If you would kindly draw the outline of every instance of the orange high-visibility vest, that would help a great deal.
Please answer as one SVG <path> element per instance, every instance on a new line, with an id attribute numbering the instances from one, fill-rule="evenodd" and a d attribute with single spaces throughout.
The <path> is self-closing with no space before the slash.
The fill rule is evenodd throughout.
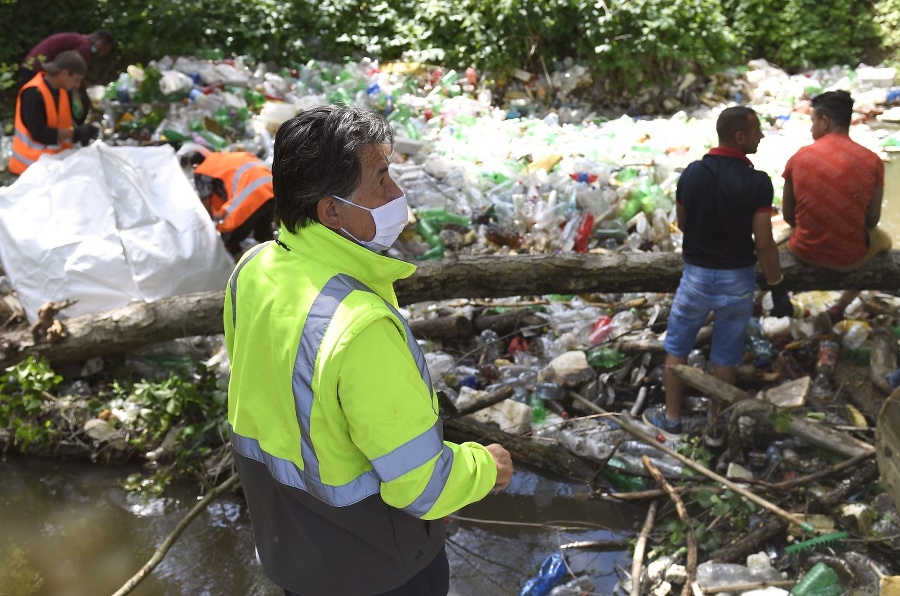
<path id="1" fill-rule="evenodd" d="M 20 175 L 43 154 L 55 154 L 74 147 L 72 142 L 50 145 L 45 145 L 34 140 L 21 118 L 21 97 L 24 90 L 31 87 L 38 88 L 43 98 L 46 112 L 47 126 L 51 128 L 64 129 L 73 127 L 72 115 L 68 92 L 64 89 L 59 89 L 59 105 L 55 101 L 52 93 L 42 74 L 39 73 L 21 88 L 18 95 L 15 116 L 15 130 L 12 147 L 12 153 L 8 166 L 10 173 Z"/>
<path id="2" fill-rule="evenodd" d="M 207 208 L 215 221 L 217 230 L 222 233 L 231 232 L 243 223 L 255 212 L 274 196 L 271 171 L 267 165 L 253 154 L 246 152 L 233 152 L 219 153 L 210 153 L 202 163 L 195 168 L 194 173 L 221 180 L 227 197 L 220 197 L 214 193 Z"/>

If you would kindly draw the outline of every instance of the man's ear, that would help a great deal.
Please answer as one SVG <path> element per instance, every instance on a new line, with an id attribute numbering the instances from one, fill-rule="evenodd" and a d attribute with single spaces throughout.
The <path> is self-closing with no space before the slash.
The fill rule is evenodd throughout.
<path id="1" fill-rule="evenodd" d="M 742 146 L 745 140 L 746 140 L 746 136 L 745 131 L 741 130 L 737 130 L 734 134 L 733 138 L 734 142 L 737 146 Z"/>
<path id="2" fill-rule="evenodd" d="M 316 210 L 319 222 L 329 228 L 337 230 L 341 228 L 341 218 L 338 211 L 339 207 L 336 200 L 331 197 L 327 196 L 320 199 L 316 206 Z"/>

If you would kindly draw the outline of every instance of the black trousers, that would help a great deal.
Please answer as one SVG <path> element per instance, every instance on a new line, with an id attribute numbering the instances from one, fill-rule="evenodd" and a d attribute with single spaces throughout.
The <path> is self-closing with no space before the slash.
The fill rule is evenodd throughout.
<path id="1" fill-rule="evenodd" d="M 273 239 L 273 226 L 275 203 L 274 199 L 269 199 L 242 224 L 229 233 L 223 234 L 222 238 L 227 248 L 232 255 L 240 253 L 240 245 L 242 241 L 252 234 L 255 240 L 260 243 Z"/>
<path id="2" fill-rule="evenodd" d="M 426 567 L 402 586 L 381 594 L 378 596 L 446 596 L 449 591 L 449 566 L 445 546 Z M 287 590 L 284 590 L 285 596 L 302 596 Z"/>

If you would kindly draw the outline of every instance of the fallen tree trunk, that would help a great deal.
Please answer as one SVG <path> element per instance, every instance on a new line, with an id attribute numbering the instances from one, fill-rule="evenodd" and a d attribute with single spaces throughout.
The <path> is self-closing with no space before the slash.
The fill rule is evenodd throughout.
<path id="1" fill-rule="evenodd" d="M 630 252 L 609 255 L 587 254 L 546 254 L 507 256 L 463 256 L 419 263 L 415 274 L 394 284 L 401 304 L 457 298 L 491 298 L 528 295 L 639 292 L 675 292 L 683 267 L 681 255 L 673 253 Z M 31 355 L 43 355 L 55 363 L 85 360 L 91 357 L 126 352 L 147 344 L 195 335 L 210 335 L 222 332 L 223 292 L 208 292 L 170 298 L 151 303 L 138 303 L 103 313 L 75 317 L 64 321 L 69 338 L 59 342 L 35 341 L 27 330 L 0 333 L 0 366 L 7 367 Z M 900 250 L 874 257 L 866 266 L 855 272 L 839 273 L 802 264 L 787 253 L 781 255 L 786 287 L 791 290 L 868 289 L 896 290 L 896 281 L 900 276 Z"/>
<path id="2" fill-rule="evenodd" d="M 685 365 L 674 365 L 670 368 L 682 382 L 729 406 L 735 406 L 740 415 L 751 415 L 761 423 L 771 424 L 772 415 L 776 410 L 776 405 L 760 399 L 749 399 L 745 392 L 698 369 Z M 873 446 L 850 435 L 821 424 L 788 413 L 788 433 L 810 444 L 847 457 L 874 454 L 875 450 Z"/>
<path id="3" fill-rule="evenodd" d="M 556 443 L 542 443 L 527 437 L 522 437 L 505 432 L 494 426 L 479 422 L 467 417 L 447 419 L 443 422 L 445 437 L 453 441 L 475 441 L 483 444 L 498 443 L 508 450 L 513 458 L 527 463 L 549 473 L 592 484 L 599 471 L 597 464 L 590 464 Z"/>

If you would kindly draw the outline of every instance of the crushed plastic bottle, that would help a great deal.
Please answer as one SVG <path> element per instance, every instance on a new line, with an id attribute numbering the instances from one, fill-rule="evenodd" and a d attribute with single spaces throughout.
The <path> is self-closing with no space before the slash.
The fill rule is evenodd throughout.
<path id="1" fill-rule="evenodd" d="M 839 596 L 844 593 L 838 576 L 836 572 L 824 562 L 820 562 L 815 564 L 791 590 L 791 596 Z"/>
<path id="2" fill-rule="evenodd" d="M 847 329 L 841 337 L 841 344 L 844 349 L 851 352 L 861 347 L 869 337 L 869 328 L 864 322 L 851 322 Z"/>
<path id="3" fill-rule="evenodd" d="M 579 596 L 594 592 L 594 581 L 592 577 L 584 575 L 572 579 L 561 585 L 556 586 L 549 592 L 549 596 Z"/>
<path id="4" fill-rule="evenodd" d="M 593 346 L 603 343 L 609 339 L 614 330 L 612 317 L 605 315 L 601 315 L 594 324 L 588 337 L 588 342 Z"/>
<path id="5" fill-rule="evenodd" d="M 689 354 L 687 360 L 687 364 L 692 367 L 702 370 L 704 370 L 707 364 L 707 360 L 702 350 L 700 349 L 693 349 Z"/>
<path id="6" fill-rule="evenodd" d="M 777 353 L 771 342 L 761 337 L 749 335 L 749 340 L 754 357 L 754 365 L 758 368 L 768 368 L 772 363 Z"/>

